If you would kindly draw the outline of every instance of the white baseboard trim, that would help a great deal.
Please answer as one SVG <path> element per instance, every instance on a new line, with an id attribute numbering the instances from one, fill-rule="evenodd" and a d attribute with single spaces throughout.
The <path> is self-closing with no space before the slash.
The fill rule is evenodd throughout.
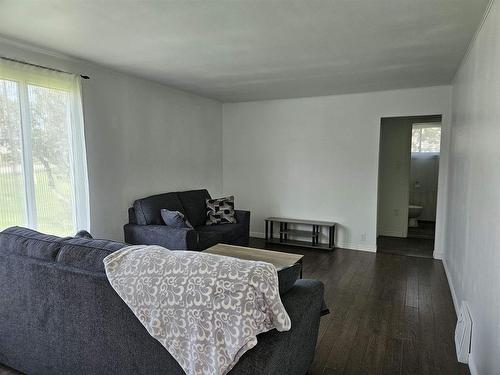
<path id="1" fill-rule="evenodd" d="M 457 297 L 455 289 L 453 285 L 448 266 L 445 258 L 440 254 L 435 254 L 434 256 L 437 260 L 440 255 L 442 260 L 443 265 L 447 278 L 450 289 L 455 310 L 457 318 L 459 314 L 459 306 Z M 468 365 L 471 375 L 479 375 L 475 361 L 474 356 L 472 351 L 470 351 L 468 359 Z"/>
<path id="2" fill-rule="evenodd" d="M 444 258 L 443 253 L 438 252 L 434 251 L 433 256 L 433 258 L 439 260 L 443 260 Z"/>
<path id="3" fill-rule="evenodd" d="M 250 237 L 263 238 L 265 238 L 265 233 L 259 232 L 250 232 Z"/>
<path id="4" fill-rule="evenodd" d="M 378 250 L 377 249 L 376 245 L 357 244 L 355 243 L 340 243 L 336 244 L 336 247 L 344 249 L 360 251 L 372 252 L 376 252 Z"/>
<path id="5" fill-rule="evenodd" d="M 335 247 L 344 249 L 371 252 L 376 252 L 376 245 L 359 244 L 346 242 L 344 243 L 336 243 Z M 265 238 L 265 233 L 259 232 L 250 232 L 250 236 L 252 237 L 261 238 Z"/>
<path id="6" fill-rule="evenodd" d="M 446 260 L 443 256 L 443 254 L 434 254 L 434 258 L 442 260 L 443 265 L 448 282 L 449 286 L 452 296 L 453 303 L 457 317 L 459 316 L 459 305 L 458 300 L 455 289 L 453 284 L 448 266 Z M 471 347 L 471 351 L 469 354 L 468 361 L 468 365 L 471 375 L 479 375 L 479 374 L 474 357 L 473 352 Z"/>
<path id="7" fill-rule="evenodd" d="M 448 266 L 445 258 L 442 258 L 442 261 L 445 272 L 448 282 L 451 293 L 454 306 L 457 317 L 458 317 L 459 313 L 459 306 L 454 286 L 453 285 L 450 273 L 449 272 Z"/>

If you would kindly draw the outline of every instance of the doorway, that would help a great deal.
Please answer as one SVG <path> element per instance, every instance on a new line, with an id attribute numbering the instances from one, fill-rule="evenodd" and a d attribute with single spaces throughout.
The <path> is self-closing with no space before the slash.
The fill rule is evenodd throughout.
<path id="1" fill-rule="evenodd" d="M 381 118 L 380 137 L 377 223 L 377 251 L 402 255 L 433 258 L 434 247 L 440 152 L 442 116 L 438 115 L 426 116 Z"/>

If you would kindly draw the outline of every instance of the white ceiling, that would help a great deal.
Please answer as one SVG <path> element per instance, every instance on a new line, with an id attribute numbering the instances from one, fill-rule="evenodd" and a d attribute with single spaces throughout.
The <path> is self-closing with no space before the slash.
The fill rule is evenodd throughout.
<path id="1" fill-rule="evenodd" d="M 240 101 L 347 93 L 446 84 L 450 83 L 485 10 L 488 0 L 233 0 L 172 1 L 66 0 L 54 1 L 0 0 L 0 32 L 3 36 L 91 61 L 223 101 Z"/>

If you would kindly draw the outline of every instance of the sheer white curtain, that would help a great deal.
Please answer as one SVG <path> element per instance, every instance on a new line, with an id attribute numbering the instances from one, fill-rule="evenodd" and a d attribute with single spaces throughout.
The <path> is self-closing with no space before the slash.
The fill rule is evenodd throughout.
<path id="1" fill-rule="evenodd" d="M 53 71 L 0 58 L 0 229 L 14 225 L 23 225 L 49 233 L 61 235 L 72 235 L 76 230 L 89 228 L 89 200 L 82 106 L 80 76 Z"/>

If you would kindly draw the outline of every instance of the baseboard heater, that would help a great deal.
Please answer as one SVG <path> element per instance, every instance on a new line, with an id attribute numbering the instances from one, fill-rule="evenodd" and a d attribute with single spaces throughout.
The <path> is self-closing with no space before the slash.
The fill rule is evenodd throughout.
<path id="1" fill-rule="evenodd" d="M 458 361 L 464 363 L 468 363 L 469 359 L 469 355 L 471 350 L 472 326 L 472 318 L 468 304 L 463 300 L 460 310 L 455 332 L 455 343 Z"/>

